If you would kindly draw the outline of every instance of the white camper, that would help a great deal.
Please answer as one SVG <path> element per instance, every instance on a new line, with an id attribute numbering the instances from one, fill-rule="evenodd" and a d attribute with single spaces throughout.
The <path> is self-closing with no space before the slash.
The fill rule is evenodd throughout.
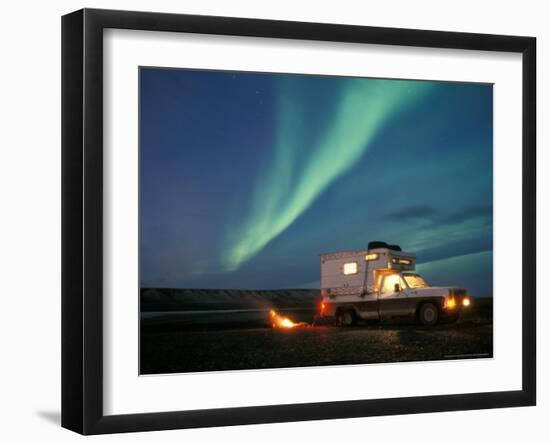
<path id="1" fill-rule="evenodd" d="M 321 255 L 321 293 L 322 299 L 320 313 L 321 319 L 334 319 L 339 325 L 348 326 L 355 324 L 358 320 L 377 321 L 387 317 L 416 317 L 423 325 L 434 325 L 441 321 L 456 321 L 460 310 L 469 306 L 471 302 L 465 290 L 455 287 L 432 287 L 415 271 L 416 254 L 403 252 L 399 246 L 387 244 L 383 242 L 370 242 L 367 249 L 361 250 L 333 252 Z"/>

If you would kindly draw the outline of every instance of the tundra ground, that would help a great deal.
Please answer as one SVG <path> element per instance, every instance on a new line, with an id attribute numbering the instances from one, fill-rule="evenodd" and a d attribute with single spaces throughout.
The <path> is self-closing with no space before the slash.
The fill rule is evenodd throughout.
<path id="1" fill-rule="evenodd" d="M 318 366 L 333 365 L 424 361 L 469 358 L 491 358 L 493 350 L 492 302 L 485 301 L 454 324 L 444 324 L 433 327 L 418 326 L 414 321 L 389 321 L 376 325 L 360 325 L 356 327 L 344 328 L 333 326 L 311 326 L 285 330 L 262 327 L 266 312 L 256 309 L 219 312 L 172 312 L 142 315 L 140 350 L 140 373 L 148 374 Z M 295 321 L 306 321 L 314 316 L 311 309 L 293 309 L 282 312 Z"/>

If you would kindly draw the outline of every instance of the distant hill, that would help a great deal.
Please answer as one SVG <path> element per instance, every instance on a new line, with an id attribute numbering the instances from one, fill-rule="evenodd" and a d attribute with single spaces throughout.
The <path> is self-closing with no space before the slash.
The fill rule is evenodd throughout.
<path id="1" fill-rule="evenodd" d="M 141 288 L 140 292 L 141 312 L 180 310 L 258 309 L 277 308 L 313 308 L 320 300 L 320 293 L 318 289 L 255 290 L 230 290 L 196 289 L 146 288 Z"/>

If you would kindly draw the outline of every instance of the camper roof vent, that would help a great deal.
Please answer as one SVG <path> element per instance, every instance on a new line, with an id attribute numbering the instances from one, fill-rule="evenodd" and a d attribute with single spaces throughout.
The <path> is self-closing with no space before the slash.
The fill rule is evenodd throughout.
<path id="1" fill-rule="evenodd" d="M 401 247 L 398 245 L 393 245 L 395 244 L 390 245 L 385 242 L 381 241 L 373 241 L 368 243 L 368 249 L 386 248 L 391 250 L 398 251 L 402 251 Z"/>

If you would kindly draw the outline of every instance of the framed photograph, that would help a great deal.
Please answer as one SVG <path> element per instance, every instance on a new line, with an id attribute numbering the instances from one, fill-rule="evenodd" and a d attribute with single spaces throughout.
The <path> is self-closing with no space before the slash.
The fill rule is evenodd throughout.
<path id="1" fill-rule="evenodd" d="M 233 18 L 83 9 L 62 18 L 62 253 L 62 426 L 83 434 L 93 434 L 536 405 L 536 325 L 535 38 Z"/>

